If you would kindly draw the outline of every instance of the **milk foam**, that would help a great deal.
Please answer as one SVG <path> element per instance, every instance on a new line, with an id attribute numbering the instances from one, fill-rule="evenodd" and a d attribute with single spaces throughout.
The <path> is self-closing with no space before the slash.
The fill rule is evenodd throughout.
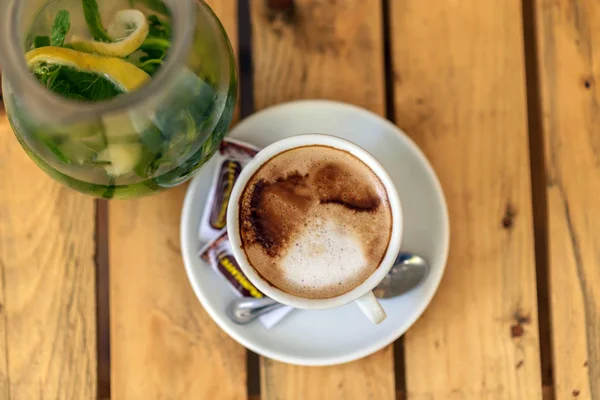
<path id="1" fill-rule="evenodd" d="M 361 279 L 367 266 L 367 258 L 356 235 L 346 231 L 334 221 L 328 221 L 318 219 L 307 222 L 307 227 L 296 237 L 285 255 L 276 263 L 282 273 L 283 280 L 288 288 L 293 288 L 295 292 L 311 292 L 315 290 L 327 292 L 329 288 L 338 286 L 347 290 L 348 283 Z M 281 288 L 286 291 L 286 286 Z"/>

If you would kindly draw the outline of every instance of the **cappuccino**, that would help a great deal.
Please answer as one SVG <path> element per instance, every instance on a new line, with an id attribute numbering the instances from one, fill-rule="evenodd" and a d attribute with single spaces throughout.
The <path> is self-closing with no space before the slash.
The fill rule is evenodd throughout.
<path id="1" fill-rule="evenodd" d="M 239 216 L 242 247 L 251 266 L 270 284 L 292 295 L 312 299 L 323 299 L 335 297 L 351 291 L 367 279 L 378 267 L 387 250 L 392 230 L 392 215 L 386 190 L 379 178 L 365 163 L 348 152 L 324 145 L 312 145 L 292 149 L 277 155 L 265 163 L 249 180 L 239 201 Z"/>

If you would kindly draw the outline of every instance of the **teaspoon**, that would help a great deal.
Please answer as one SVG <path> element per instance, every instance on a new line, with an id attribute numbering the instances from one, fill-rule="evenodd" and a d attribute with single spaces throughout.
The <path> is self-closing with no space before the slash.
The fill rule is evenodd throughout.
<path id="1" fill-rule="evenodd" d="M 417 255 L 410 253 L 401 252 L 396 259 L 393 266 L 385 277 L 373 290 L 376 297 L 381 298 L 390 298 L 399 296 L 413 289 L 423 282 L 427 276 L 429 271 L 429 264 L 425 259 Z M 237 299 L 231 302 L 227 308 L 226 313 L 232 322 L 242 325 L 250 323 L 260 316 L 284 306 L 284 305 L 268 297 L 264 297 L 259 299 L 246 297 Z"/>

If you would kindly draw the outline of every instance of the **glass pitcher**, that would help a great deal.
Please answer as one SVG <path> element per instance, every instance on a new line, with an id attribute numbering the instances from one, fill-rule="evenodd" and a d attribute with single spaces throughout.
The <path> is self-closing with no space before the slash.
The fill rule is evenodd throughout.
<path id="1" fill-rule="evenodd" d="M 237 93 L 235 62 L 231 46 L 222 25 L 207 4 L 200 0 L 103 0 L 99 2 L 84 0 L 2 0 L 0 7 L 0 61 L 2 68 L 2 87 L 7 115 L 17 138 L 26 152 L 49 176 L 78 191 L 103 198 L 130 198 L 154 193 L 181 183 L 187 179 L 214 154 L 224 136 L 231 121 Z M 89 87 L 76 80 L 77 90 L 92 90 L 101 101 L 82 101 L 76 91 L 66 90 L 68 97 L 47 89 L 32 72 L 30 50 L 37 48 L 38 54 L 51 59 L 54 54 L 48 46 L 48 40 L 55 40 L 53 28 L 60 12 L 69 12 L 70 24 L 63 51 L 70 56 L 81 49 L 69 41 L 70 37 L 90 35 L 88 17 L 83 8 L 95 4 L 100 24 L 108 22 L 123 9 L 140 10 L 151 21 L 150 32 L 143 43 L 149 48 L 161 43 L 168 47 L 165 58 L 155 60 L 131 59 L 136 68 L 154 73 L 146 83 L 135 90 L 115 96 L 95 79 Z M 171 36 L 165 43 L 151 36 L 154 21 L 162 28 L 167 27 Z M 55 72 L 43 61 L 35 66 L 48 76 Z M 127 68 L 120 70 L 123 80 L 132 79 Z M 94 38 L 84 43 L 98 45 Z M 83 48 L 86 52 L 93 53 L 95 49 Z"/>

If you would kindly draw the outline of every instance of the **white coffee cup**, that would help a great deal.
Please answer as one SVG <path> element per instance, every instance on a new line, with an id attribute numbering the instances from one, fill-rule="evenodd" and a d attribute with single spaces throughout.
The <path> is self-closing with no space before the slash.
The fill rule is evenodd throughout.
<path id="1" fill-rule="evenodd" d="M 334 136 L 322 134 L 302 134 L 278 141 L 268 146 L 258 153 L 253 159 L 242 171 L 231 193 L 227 214 L 227 228 L 234 255 L 246 277 L 264 294 L 281 303 L 300 309 L 324 309 L 338 307 L 354 301 L 366 316 L 375 324 L 382 322 L 386 317 L 384 310 L 374 295 L 372 291 L 383 279 L 392 267 L 400 249 L 403 227 L 403 217 L 400 199 L 394 184 L 383 166 L 370 154 L 366 150 L 351 142 Z M 362 161 L 379 177 L 387 192 L 392 218 L 392 229 L 387 250 L 380 264 L 374 272 L 358 286 L 352 290 L 336 297 L 324 299 L 312 299 L 291 295 L 275 287 L 263 279 L 255 269 L 250 264 L 242 247 L 242 242 L 239 227 L 239 200 L 248 182 L 261 166 L 280 153 L 294 148 L 312 145 L 323 145 L 343 150 L 350 153 Z"/>

